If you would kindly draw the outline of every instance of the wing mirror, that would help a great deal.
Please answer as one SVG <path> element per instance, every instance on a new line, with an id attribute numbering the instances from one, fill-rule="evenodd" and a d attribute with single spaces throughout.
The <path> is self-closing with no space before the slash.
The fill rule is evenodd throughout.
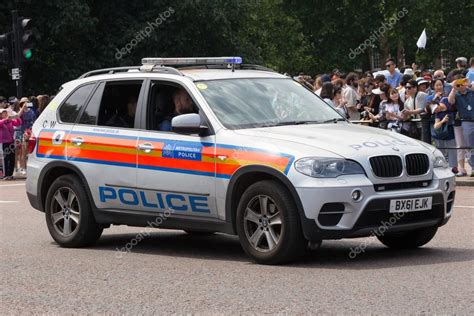
<path id="1" fill-rule="evenodd" d="M 172 131 L 181 134 L 188 134 L 186 135 L 195 134 L 203 135 L 208 132 L 209 128 L 206 124 L 201 124 L 201 115 L 194 113 L 189 114 L 184 114 L 174 117 L 171 122 L 172 127 Z"/>

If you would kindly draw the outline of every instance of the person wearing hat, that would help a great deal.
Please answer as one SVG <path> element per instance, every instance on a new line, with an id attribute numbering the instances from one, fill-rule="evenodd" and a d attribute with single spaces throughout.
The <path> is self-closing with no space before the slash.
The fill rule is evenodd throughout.
<path id="1" fill-rule="evenodd" d="M 1 179 L 8 180 L 13 180 L 13 175 L 15 160 L 14 128 L 16 126 L 21 126 L 21 119 L 19 118 L 14 119 L 10 118 L 7 109 L 2 108 L 0 111 L 0 143 L 2 143 L 3 154 L 4 160 L 3 167 L 4 165 L 4 175 Z"/>
<path id="2" fill-rule="evenodd" d="M 418 87 L 418 91 L 420 91 L 426 93 L 427 95 L 431 94 L 432 90 L 431 92 L 429 88 L 430 82 L 431 81 L 427 80 L 424 76 L 422 77 L 418 77 L 416 80 Z"/>
<path id="3" fill-rule="evenodd" d="M 469 161 L 471 168 L 474 166 L 474 97 L 474 91 L 468 88 L 468 80 L 461 75 L 458 75 L 453 83 L 453 88 L 448 97 L 449 103 L 453 104 L 458 113 L 461 123 L 461 128 L 464 140 L 463 146 L 468 148 L 469 153 L 468 156 L 470 156 Z M 471 177 L 474 177 L 474 171 L 471 172 Z"/>

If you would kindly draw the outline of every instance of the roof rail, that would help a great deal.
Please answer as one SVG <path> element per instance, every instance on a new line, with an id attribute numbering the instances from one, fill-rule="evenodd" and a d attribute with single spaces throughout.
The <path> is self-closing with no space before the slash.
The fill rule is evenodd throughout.
<path id="1" fill-rule="evenodd" d="M 78 78 L 80 79 L 88 77 L 95 75 L 106 74 L 113 74 L 119 72 L 127 72 L 130 70 L 140 70 L 140 66 L 128 66 L 124 67 L 121 67 L 107 68 L 90 71 L 83 74 Z"/>
<path id="2" fill-rule="evenodd" d="M 100 69 L 87 72 L 80 76 L 79 79 L 80 79 L 97 75 L 108 74 L 112 74 L 120 72 L 128 72 L 131 70 L 135 70 L 143 72 L 155 72 L 168 74 L 183 75 L 180 71 L 172 67 L 146 65 L 144 66 L 131 66 L 119 67 Z"/>

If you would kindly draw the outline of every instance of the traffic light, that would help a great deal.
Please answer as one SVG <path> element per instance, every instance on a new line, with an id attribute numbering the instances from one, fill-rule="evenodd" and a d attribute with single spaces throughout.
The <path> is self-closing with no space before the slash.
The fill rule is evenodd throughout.
<path id="1" fill-rule="evenodd" d="M 11 33 L 0 34 L 0 63 L 9 64 L 7 65 L 11 64 L 12 58 L 11 47 Z"/>
<path id="2" fill-rule="evenodd" d="M 17 27 L 19 38 L 19 45 L 20 57 L 22 61 L 27 61 L 31 60 L 33 56 L 33 52 L 32 48 L 34 41 L 34 35 L 32 29 L 31 31 L 32 25 L 32 20 L 28 18 L 20 17 L 17 20 Z"/>

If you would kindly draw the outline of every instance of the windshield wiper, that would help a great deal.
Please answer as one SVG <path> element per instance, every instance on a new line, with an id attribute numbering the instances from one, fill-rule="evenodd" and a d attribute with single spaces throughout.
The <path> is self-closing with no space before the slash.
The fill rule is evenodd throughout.
<path id="1" fill-rule="evenodd" d="M 317 124 L 332 123 L 330 122 L 336 123 L 339 121 L 345 121 L 344 119 L 340 118 L 333 118 L 335 119 L 325 120 L 324 121 L 318 120 L 302 120 L 286 121 L 274 123 L 260 124 L 258 124 L 258 127 L 270 127 L 281 126 L 296 125 L 313 124 Z"/>
<path id="2" fill-rule="evenodd" d="M 323 120 L 325 121 L 321 121 L 317 122 L 320 124 L 329 123 L 337 123 L 339 121 L 346 121 L 345 119 L 341 118 L 332 118 L 334 119 Z"/>

